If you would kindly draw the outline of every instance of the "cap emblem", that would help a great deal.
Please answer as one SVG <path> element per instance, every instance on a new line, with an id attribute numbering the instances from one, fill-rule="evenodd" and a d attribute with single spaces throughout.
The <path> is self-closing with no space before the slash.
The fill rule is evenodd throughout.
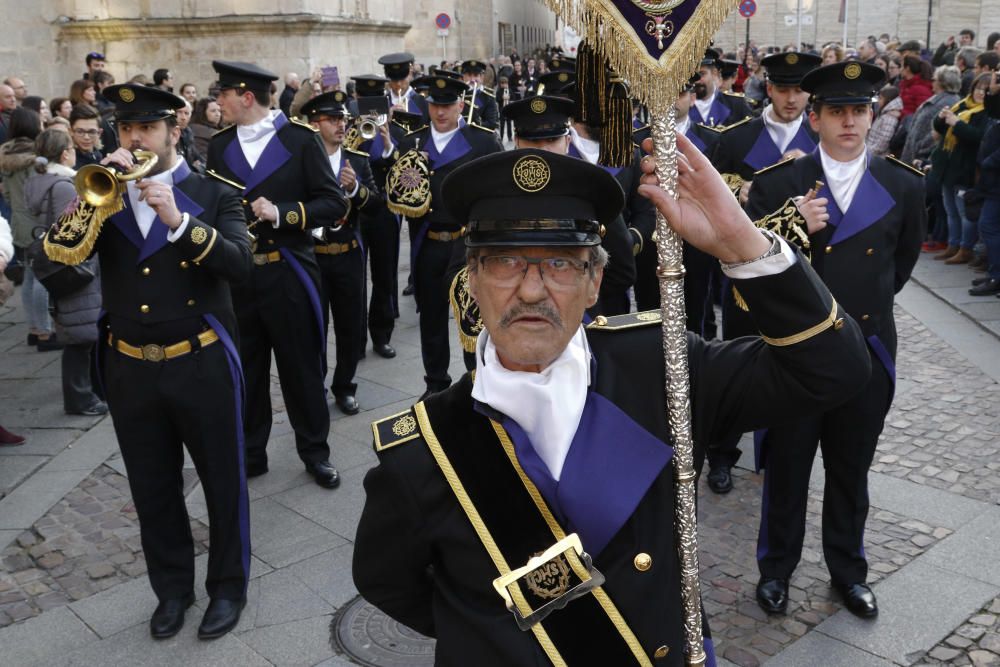
<path id="1" fill-rule="evenodd" d="M 569 77 L 568 73 L 563 72 L 559 74 L 558 79 L 561 82 L 567 82 L 569 78 Z"/>
<path id="2" fill-rule="evenodd" d="M 530 104 L 530 110 L 537 114 L 541 114 L 545 112 L 547 108 L 547 104 L 544 100 L 539 98 L 535 98 Z"/>
<path id="3" fill-rule="evenodd" d="M 444 78 L 440 78 L 435 81 L 437 87 L 441 89 L 445 88 L 447 86 L 447 82 Z"/>
<path id="4" fill-rule="evenodd" d="M 785 60 L 786 64 L 790 65 L 794 65 L 798 63 L 799 59 L 798 55 L 794 53 L 790 53 L 785 56 Z"/>
<path id="5" fill-rule="evenodd" d="M 518 160 L 513 167 L 512 176 L 515 184 L 523 191 L 533 193 L 544 189 L 549 182 L 551 174 L 548 164 L 538 156 L 525 156 Z"/>
<path id="6" fill-rule="evenodd" d="M 119 96 L 122 101 L 126 103 L 132 103 L 135 99 L 135 93 L 131 89 L 127 88 L 122 88 L 119 92 Z"/>
<path id="7" fill-rule="evenodd" d="M 377 83 L 377 82 L 373 80 L 369 80 L 366 84 L 370 87 L 375 87 Z"/>
<path id="8" fill-rule="evenodd" d="M 844 75 L 846 79 L 852 80 L 857 79 L 862 74 L 862 69 L 860 65 L 856 63 L 851 63 L 845 67 L 844 71 Z"/>
<path id="9" fill-rule="evenodd" d="M 343 103 L 346 98 L 346 94 L 342 91 L 336 91 L 333 96 L 335 101 L 339 103 Z"/>

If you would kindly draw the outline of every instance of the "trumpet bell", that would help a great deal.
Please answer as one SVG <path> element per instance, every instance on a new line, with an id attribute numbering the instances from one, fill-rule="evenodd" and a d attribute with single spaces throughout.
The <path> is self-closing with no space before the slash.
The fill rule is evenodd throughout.
<path id="1" fill-rule="evenodd" d="M 360 123 L 358 132 L 362 139 L 366 141 L 369 140 L 374 139 L 378 132 L 378 126 L 373 120 L 367 119 Z"/>
<path id="2" fill-rule="evenodd" d="M 91 164 L 83 167 L 78 171 L 74 179 L 74 186 L 81 199 L 94 208 L 106 206 L 120 197 L 119 188 L 119 181 L 115 172 L 101 165 Z"/>

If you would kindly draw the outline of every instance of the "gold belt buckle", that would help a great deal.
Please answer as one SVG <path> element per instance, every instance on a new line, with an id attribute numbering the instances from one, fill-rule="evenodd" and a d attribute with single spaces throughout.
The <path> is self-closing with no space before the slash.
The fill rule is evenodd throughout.
<path id="1" fill-rule="evenodd" d="M 493 585 L 498 594 L 503 598 L 508 610 L 512 612 L 519 628 L 523 631 L 529 630 L 553 612 L 564 607 L 573 600 L 586 594 L 604 583 L 605 576 L 593 566 L 591 557 L 583 550 L 581 540 L 575 532 L 563 538 L 540 554 L 530 559 L 527 564 L 495 579 Z"/>
<path id="2" fill-rule="evenodd" d="M 269 257 L 265 254 L 253 254 L 253 260 L 254 264 L 258 266 L 262 266 L 269 263 Z"/>
<path id="3" fill-rule="evenodd" d="M 142 355 L 144 360 L 152 362 L 160 362 L 164 360 L 166 355 L 163 346 L 155 344 L 148 344 L 141 347 Z"/>

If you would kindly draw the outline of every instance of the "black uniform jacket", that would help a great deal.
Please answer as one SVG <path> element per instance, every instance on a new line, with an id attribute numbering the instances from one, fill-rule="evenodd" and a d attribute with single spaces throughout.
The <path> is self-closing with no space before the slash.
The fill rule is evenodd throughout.
<path id="1" fill-rule="evenodd" d="M 717 91 L 711 108 L 707 118 L 703 118 L 696 106 L 693 103 L 688 115 L 693 123 L 711 126 L 726 126 L 731 125 L 751 116 L 752 112 L 744 96 L 740 94 Z"/>
<path id="2" fill-rule="evenodd" d="M 236 326 L 229 284 L 246 280 L 251 270 L 249 241 L 239 195 L 229 187 L 215 180 L 191 173 L 174 186 L 175 201 L 180 211 L 189 215 L 189 221 L 182 237 L 172 243 L 167 240 L 168 227 L 156 219 L 144 240 L 130 208 L 128 195 L 124 197 L 126 208 L 107 220 L 95 247 L 101 265 L 103 306 L 114 334 L 131 344 L 174 343 L 201 330 L 201 315 L 212 314 L 235 336 Z"/>
<path id="3" fill-rule="evenodd" d="M 376 425 L 380 463 L 365 476 L 367 500 L 357 532 L 353 568 L 354 582 L 363 596 L 398 621 L 437 639 L 436 665 L 516 666 L 549 664 L 531 632 L 522 632 L 491 584 L 498 572 L 429 449 L 423 428 L 392 443 L 393 431 L 379 426 L 392 423 L 390 418 Z M 777 339 L 790 336 L 826 321 L 823 332 L 791 345 L 773 346 L 756 337 L 727 342 L 708 342 L 688 333 L 694 441 L 708 442 L 729 431 L 750 430 L 794 415 L 826 410 L 868 380 L 871 365 L 857 326 L 841 309 L 831 314 L 832 297 L 803 258 L 781 274 L 739 282 L 762 333 Z M 675 490 L 671 465 L 667 463 L 604 548 L 594 555 L 594 566 L 606 576 L 604 589 L 650 658 L 661 645 L 670 649 L 658 665 L 682 666 L 684 657 L 678 560 L 672 527 Z M 586 333 L 597 364 L 591 388 L 662 444 L 671 442 L 663 400 L 664 369 L 659 322 L 652 312 L 610 318 L 606 324 L 589 326 Z M 458 384 L 426 400 L 423 405 L 439 440 L 458 438 L 463 448 L 500 447 L 487 418 L 474 410 L 471 394 L 473 379 L 468 373 Z M 651 566 L 642 571 L 635 564 L 640 553 L 649 555 Z M 575 631 L 577 642 L 593 641 L 586 626 Z M 592 664 L 601 664 L 602 646 L 594 646 Z M 475 474 L 489 479 L 494 472 L 490 467 Z M 554 614 L 569 612 L 575 601 Z"/>
<path id="4" fill-rule="evenodd" d="M 418 224 L 429 222 L 429 229 L 433 231 L 458 231 L 466 222 L 453 219 L 442 204 L 441 188 L 446 176 L 460 166 L 480 157 L 503 150 L 494 131 L 474 124 L 465 124 L 458 129 L 456 134 L 452 136 L 443 152 L 439 154 L 433 142 L 431 126 L 425 126 L 406 135 L 398 148 L 398 155 L 404 154 L 409 150 L 418 146 L 420 151 L 428 153 L 430 162 L 431 200 L 429 211 L 421 218 L 413 220 Z"/>
<path id="5" fill-rule="evenodd" d="M 893 359 L 896 351 L 896 333 L 893 312 L 894 295 L 905 285 L 919 256 L 926 225 L 923 178 L 916 171 L 894 160 L 870 156 L 868 172 L 858 187 L 849 211 L 845 214 L 840 214 L 827 184 L 819 191 L 818 196 L 828 198 L 831 222 L 823 229 L 809 236 L 812 264 L 841 306 L 858 321 L 866 338 L 877 337 Z M 751 218 L 757 220 L 780 208 L 789 198 L 804 195 L 819 180 L 826 181 L 817 153 L 788 161 L 756 175 L 751 188 L 747 209 Z M 794 244 L 800 240 L 789 238 Z"/>
<path id="6" fill-rule="evenodd" d="M 371 212 L 384 201 L 383 196 L 374 179 L 368 154 L 342 147 L 341 154 L 341 170 L 345 163 L 349 163 L 354 171 L 359 184 L 357 192 L 350 198 L 351 206 L 349 214 L 343 219 L 328 222 L 324 231 L 324 238 L 317 243 L 328 242 L 350 243 L 353 238 L 361 246 L 361 214 Z"/>
<path id="7" fill-rule="evenodd" d="M 498 103 L 495 97 L 495 93 L 492 89 L 478 88 L 475 93 L 475 98 L 474 102 L 476 109 L 473 116 L 473 121 L 477 124 L 486 128 L 495 130 L 499 123 L 499 108 Z M 466 106 L 463 114 L 468 119 L 468 108 L 471 98 L 471 92 L 466 98 Z"/>
<path id="8" fill-rule="evenodd" d="M 716 150 L 711 157 L 713 164 L 721 174 L 735 174 L 745 181 L 752 180 L 756 172 L 781 161 L 783 153 L 774 143 L 766 129 L 763 119 L 758 116 L 727 127 L 722 130 Z M 783 152 L 799 149 L 806 153 L 812 153 L 818 142 L 818 138 L 811 128 L 808 119 L 804 117 L 797 133 Z"/>
<path id="9" fill-rule="evenodd" d="M 331 169 L 326 151 L 315 130 L 297 121 L 289 121 L 279 114 L 275 122 L 276 131 L 253 169 L 247 163 L 233 126 L 214 135 L 209 146 L 208 173 L 228 182 L 241 191 L 247 222 L 255 220 L 250 204 L 259 197 L 265 197 L 278 208 L 278 228 L 268 221 L 255 224 L 251 232 L 258 238 L 256 252 L 269 252 L 285 249 L 293 254 L 308 271 L 316 265 L 312 251 L 313 241 L 309 229 L 329 224 L 346 216 L 350 206 Z"/>

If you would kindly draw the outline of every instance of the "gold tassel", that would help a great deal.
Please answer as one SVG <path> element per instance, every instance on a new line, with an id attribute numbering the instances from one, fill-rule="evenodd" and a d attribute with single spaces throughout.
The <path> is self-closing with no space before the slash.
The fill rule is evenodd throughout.
<path id="1" fill-rule="evenodd" d="M 736 306 L 745 312 L 749 312 L 750 309 L 748 304 L 737 289 L 734 284 L 732 287 L 732 292 Z"/>
<path id="2" fill-rule="evenodd" d="M 632 137 L 632 107 L 628 89 L 624 82 L 617 80 L 609 85 L 602 112 L 603 120 L 599 163 L 608 167 L 623 168 L 631 164 L 634 156 L 634 149 Z"/>
<path id="3" fill-rule="evenodd" d="M 670 47 L 657 59 L 652 57 L 642 48 L 637 48 L 634 29 L 618 24 L 619 13 L 610 2 L 606 3 L 595 0 L 546 0 L 546 4 L 591 44 L 599 44 L 604 55 L 619 74 L 628 81 L 634 94 L 656 115 L 666 113 L 674 102 L 691 73 L 697 70 L 704 53 L 714 34 L 732 10 L 738 6 L 740 0 L 701 0 L 696 10 L 697 18 L 684 25 Z"/>
<path id="4" fill-rule="evenodd" d="M 61 215 L 58 221 L 46 234 L 43 240 L 43 248 L 49 259 L 68 265 L 78 265 L 90 257 L 105 220 L 125 208 L 121 197 L 104 206 L 93 207 L 82 201 L 72 213 Z"/>

